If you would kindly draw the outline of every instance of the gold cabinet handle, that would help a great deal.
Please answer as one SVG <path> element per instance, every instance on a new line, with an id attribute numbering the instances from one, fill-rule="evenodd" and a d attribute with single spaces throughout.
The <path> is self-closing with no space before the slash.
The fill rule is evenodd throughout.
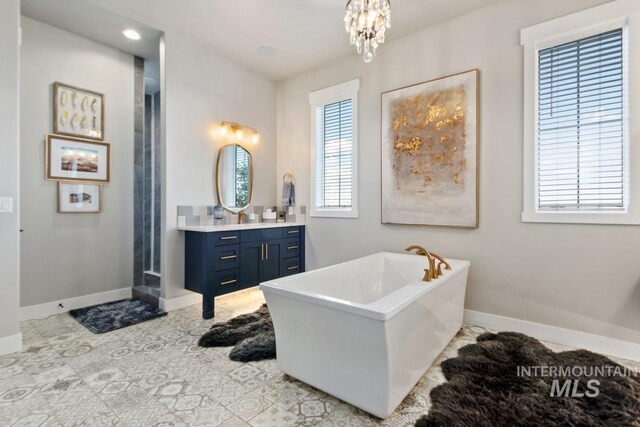
<path id="1" fill-rule="evenodd" d="M 269 251 L 269 247 L 268 244 L 265 244 L 266 249 L 266 253 L 265 260 L 268 260 Z"/>
<path id="2" fill-rule="evenodd" d="M 297 249 L 300 247 L 296 245 L 292 246 L 290 246 L 286 249 L 290 250 Z"/>
<path id="3" fill-rule="evenodd" d="M 297 264 L 296 266 L 288 267 L 288 270 L 294 270 L 298 269 L 298 268 Z"/>
<path id="4" fill-rule="evenodd" d="M 227 260 L 234 259 L 238 256 L 236 255 L 228 255 L 230 256 L 226 256 L 220 257 L 220 260 Z"/>
<path id="5" fill-rule="evenodd" d="M 234 284 L 238 281 L 236 280 L 228 280 L 230 281 L 221 282 L 220 285 L 227 285 Z"/>
<path id="6" fill-rule="evenodd" d="M 221 237 L 220 240 L 233 240 L 237 239 L 237 236 L 223 236 L 225 237 Z"/>
<path id="7" fill-rule="evenodd" d="M 261 244 L 261 261 L 264 261 L 264 244 Z"/>
<path id="8" fill-rule="evenodd" d="M 292 230 L 288 231 L 288 234 L 295 234 L 299 233 L 299 230 Z"/>

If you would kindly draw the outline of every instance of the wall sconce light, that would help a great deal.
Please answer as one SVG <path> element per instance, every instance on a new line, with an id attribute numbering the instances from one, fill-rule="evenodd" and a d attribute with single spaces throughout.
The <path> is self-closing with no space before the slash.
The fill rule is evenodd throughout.
<path id="1" fill-rule="evenodd" d="M 230 127 L 228 123 L 223 122 L 220 127 L 220 134 L 222 137 L 226 137 L 228 134 L 230 129 L 228 128 Z"/>
<path id="2" fill-rule="evenodd" d="M 243 141 L 247 135 L 250 137 L 250 140 L 254 145 L 258 144 L 260 139 L 259 132 L 255 129 L 243 126 L 236 123 L 226 122 L 222 122 L 220 126 L 220 134 L 223 138 L 230 137 L 234 139 L 239 142 Z"/>

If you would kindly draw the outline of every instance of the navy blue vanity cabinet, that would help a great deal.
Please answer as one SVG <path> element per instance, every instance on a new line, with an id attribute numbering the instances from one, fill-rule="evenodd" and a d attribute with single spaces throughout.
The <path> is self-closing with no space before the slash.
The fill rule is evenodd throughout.
<path id="1" fill-rule="evenodd" d="M 248 230 L 211 232 L 185 231 L 185 288 L 203 295 L 203 317 L 208 319 L 214 317 L 214 297 L 226 294 L 258 285 L 262 282 L 304 271 L 305 252 L 304 247 L 304 226 L 285 226 Z"/>

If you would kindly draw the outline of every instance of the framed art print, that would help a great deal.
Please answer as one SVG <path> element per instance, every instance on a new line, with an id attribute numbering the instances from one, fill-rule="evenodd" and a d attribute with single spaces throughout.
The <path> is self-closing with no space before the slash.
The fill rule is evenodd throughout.
<path id="1" fill-rule="evenodd" d="M 110 182 L 110 144 L 106 143 L 49 134 L 45 141 L 46 163 L 46 180 L 69 180 L 103 182 Z"/>
<path id="2" fill-rule="evenodd" d="M 381 128 L 382 223 L 446 226 L 476 228 L 478 224 L 477 151 L 478 70 L 472 70 L 454 75 L 386 92 L 381 95 L 382 121 Z"/>
<path id="3" fill-rule="evenodd" d="M 86 182 L 70 182 L 60 181 L 58 184 L 58 213 L 99 213 L 101 210 L 101 184 Z"/>
<path id="4" fill-rule="evenodd" d="M 54 85 L 54 133 L 61 135 L 66 135 L 102 141 L 104 138 L 104 95 L 96 92 L 56 82 Z"/>

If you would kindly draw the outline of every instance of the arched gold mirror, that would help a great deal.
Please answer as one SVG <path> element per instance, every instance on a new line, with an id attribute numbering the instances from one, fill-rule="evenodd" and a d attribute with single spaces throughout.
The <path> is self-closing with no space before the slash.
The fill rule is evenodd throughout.
<path id="1" fill-rule="evenodd" d="M 253 186 L 253 176 L 252 157 L 250 153 L 238 144 L 232 144 L 221 148 L 218 154 L 216 180 L 216 190 L 219 203 L 226 209 L 233 213 L 238 213 L 244 210 L 252 202 Z"/>

